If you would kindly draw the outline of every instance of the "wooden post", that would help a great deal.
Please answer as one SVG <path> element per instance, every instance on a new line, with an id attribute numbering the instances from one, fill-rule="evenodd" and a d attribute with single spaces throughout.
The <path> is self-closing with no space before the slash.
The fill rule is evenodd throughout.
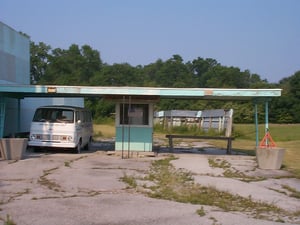
<path id="1" fill-rule="evenodd" d="M 227 147 L 227 152 L 226 153 L 231 155 L 232 143 L 232 139 L 230 138 L 228 138 Z"/>
<path id="2" fill-rule="evenodd" d="M 171 135 L 168 137 L 169 141 L 169 147 L 172 152 L 173 149 L 173 141 L 171 140 L 173 140 Z"/>

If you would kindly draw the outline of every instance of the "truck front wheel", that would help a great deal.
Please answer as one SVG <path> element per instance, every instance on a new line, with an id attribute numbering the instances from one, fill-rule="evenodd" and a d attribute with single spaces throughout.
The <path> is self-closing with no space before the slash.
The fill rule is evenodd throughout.
<path id="1" fill-rule="evenodd" d="M 75 153 L 80 154 L 81 152 L 81 147 L 82 149 L 81 142 L 82 144 L 81 140 L 80 140 L 77 145 L 74 149 Z"/>

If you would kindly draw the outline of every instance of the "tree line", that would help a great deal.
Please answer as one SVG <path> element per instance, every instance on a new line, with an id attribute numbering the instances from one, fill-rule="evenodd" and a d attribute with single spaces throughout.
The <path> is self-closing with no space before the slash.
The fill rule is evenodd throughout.
<path id="1" fill-rule="evenodd" d="M 31 79 L 31 84 L 76 85 L 87 86 L 129 86 L 152 87 L 196 88 L 283 88 L 282 96 L 277 98 L 273 98 L 269 106 L 269 120 L 273 123 L 300 123 L 300 70 L 289 77 L 284 78 L 277 83 L 270 83 L 265 79 L 261 79 L 260 75 L 251 73 L 248 69 L 243 71 L 238 67 L 221 65 L 217 60 L 210 58 L 203 58 L 199 57 L 191 61 L 185 62 L 181 56 L 176 54 L 165 60 L 158 59 L 154 62 L 144 65 L 133 66 L 127 63 L 115 63 L 111 65 L 104 63 L 101 59 L 100 52 L 87 45 L 79 46 L 73 43 L 68 49 L 54 48 L 42 42 L 38 43 L 31 42 L 30 46 L 31 62 L 31 67 L 30 71 Z M 252 123 L 254 117 L 253 106 L 253 102 L 245 101 L 221 101 L 193 100 L 163 99 L 155 106 L 155 110 L 168 110 L 175 109 L 198 110 L 223 108 L 225 109 L 234 108 L 234 123 Z M 96 121 L 109 116 L 114 112 L 114 104 L 97 98 L 85 98 L 86 107 L 90 108 Z M 259 105 L 259 120 L 263 121 L 264 117 L 264 105 Z"/>

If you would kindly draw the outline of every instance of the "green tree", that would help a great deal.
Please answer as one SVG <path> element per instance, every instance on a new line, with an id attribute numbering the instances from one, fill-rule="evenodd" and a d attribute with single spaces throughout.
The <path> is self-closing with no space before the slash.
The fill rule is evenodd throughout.
<path id="1" fill-rule="evenodd" d="M 192 61 L 192 63 L 188 63 L 190 69 L 192 74 L 194 75 L 194 83 L 198 84 L 197 85 L 197 87 L 202 87 L 200 88 L 206 87 L 206 83 L 209 76 L 209 74 L 208 72 L 218 65 L 220 65 L 217 61 L 211 58 L 204 59 L 200 57 L 198 57 L 198 58 Z"/>
<path id="2" fill-rule="evenodd" d="M 164 62 L 160 59 L 159 58 L 156 62 L 148 64 L 149 65 L 144 66 L 142 71 L 144 78 L 144 85 L 142 86 L 157 87 L 162 86 L 162 84 L 160 80 L 160 71 L 162 68 L 164 64 Z"/>
<path id="3" fill-rule="evenodd" d="M 290 77 L 289 82 L 290 86 L 289 84 L 290 89 L 289 92 L 290 90 L 290 95 L 294 96 L 297 100 L 300 100 L 300 71 L 297 72 L 293 75 Z"/>
<path id="4" fill-rule="evenodd" d="M 31 84 L 35 84 L 39 82 L 40 80 L 45 74 L 49 61 L 50 52 L 51 48 L 50 45 L 46 45 L 45 43 L 41 42 L 37 44 L 33 43 L 35 42 L 30 42 L 30 75 L 31 81 L 30 79 Z"/>
<path id="5" fill-rule="evenodd" d="M 102 63 L 99 52 L 86 45 L 79 48 L 78 45 L 72 44 L 67 51 L 59 48 L 52 50 L 52 54 L 49 58 L 48 66 L 44 76 L 40 83 L 47 84 L 73 85 L 90 85 L 90 80 L 102 67 Z"/>
<path id="6" fill-rule="evenodd" d="M 283 89 L 282 94 L 282 96 L 278 98 L 274 98 L 271 105 L 270 106 L 271 111 L 270 118 L 271 122 L 284 123 L 300 123 L 300 113 L 299 115 L 300 109 L 300 70 L 293 75 L 287 78 L 282 79 L 279 83 L 279 87 Z"/>
<path id="7" fill-rule="evenodd" d="M 159 86 L 166 87 L 178 87 L 176 88 L 185 87 L 192 87 L 194 86 L 192 76 L 187 66 L 183 63 L 183 58 L 179 55 L 173 55 L 173 57 L 164 62 L 163 65 L 158 72 L 157 77 L 158 75 L 159 79 L 157 82 Z"/>
<path id="8" fill-rule="evenodd" d="M 114 102 L 110 102 L 103 99 L 95 98 L 86 98 L 85 101 L 85 107 L 89 108 L 91 111 L 95 122 L 101 121 L 101 118 L 105 118 L 110 117 L 113 115 L 111 114 L 115 112 L 115 104 Z"/>
<path id="9" fill-rule="evenodd" d="M 247 88 L 249 87 L 249 83 L 250 75 L 248 71 L 242 72 L 241 72 L 239 68 L 235 67 L 227 67 L 219 65 L 218 65 L 213 68 L 206 73 L 207 78 L 206 83 L 207 88 L 208 87 L 217 88 Z"/>
<path id="10" fill-rule="evenodd" d="M 93 78 L 92 81 L 92 85 L 109 86 L 140 86 L 143 84 L 143 80 L 142 75 L 140 72 L 141 69 L 138 67 L 133 67 L 129 64 L 128 63 L 124 63 L 122 64 L 104 65 L 100 73 L 96 73 Z"/>

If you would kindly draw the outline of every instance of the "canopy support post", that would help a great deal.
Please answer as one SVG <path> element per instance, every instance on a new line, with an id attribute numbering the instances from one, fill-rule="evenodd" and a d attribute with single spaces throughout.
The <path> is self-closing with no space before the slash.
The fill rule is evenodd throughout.
<path id="1" fill-rule="evenodd" d="M 255 127 L 256 141 L 256 147 L 258 147 L 259 140 L 259 136 L 258 123 L 258 109 L 257 102 L 255 102 Z"/>

